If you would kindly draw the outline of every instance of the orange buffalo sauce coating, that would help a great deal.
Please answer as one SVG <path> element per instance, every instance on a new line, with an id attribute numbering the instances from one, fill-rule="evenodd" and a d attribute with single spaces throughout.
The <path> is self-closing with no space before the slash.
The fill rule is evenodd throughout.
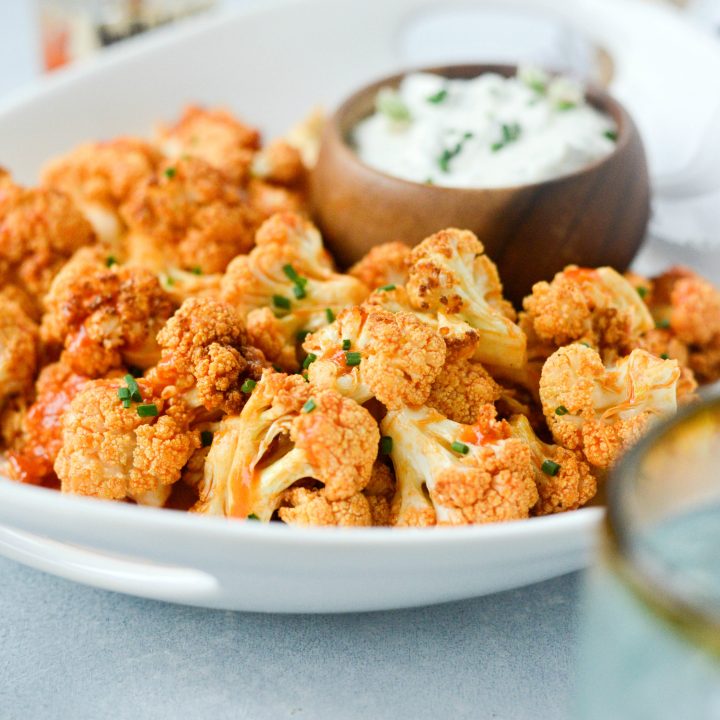
<path id="1" fill-rule="evenodd" d="M 584 280 L 593 281 L 599 276 L 596 270 L 592 268 L 580 267 L 568 267 L 562 273 L 569 279 L 580 281 Z"/>
<path id="2" fill-rule="evenodd" d="M 231 505 L 228 509 L 228 515 L 232 517 L 246 519 L 250 513 L 255 486 L 257 485 L 258 477 L 258 473 L 253 469 L 247 467 L 243 467 L 240 475 L 235 475 L 232 479 Z"/>
<path id="3" fill-rule="evenodd" d="M 74 398 L 89 378 L 72 372 L 66 366 L 55 364 L 45 369 L 38 382 L 38 397 L 29 409 L 24 424 L 27 441 L 20 451 L 13 451 L 6 453 L 14 475 L 21 482 L 32 484 L 46 484 L 55 482 L 53 466 L 62 445 L 62 416 Z"/>
<path id="4" fill-rule="evenodd" d="M 465 425 L 460 433 L 459 438 L 460 441 L 478 446 L 494 443 L 507 438 L 508 434 L 499 423 L 498 426 L 484 427 L 477 425 Z"/>

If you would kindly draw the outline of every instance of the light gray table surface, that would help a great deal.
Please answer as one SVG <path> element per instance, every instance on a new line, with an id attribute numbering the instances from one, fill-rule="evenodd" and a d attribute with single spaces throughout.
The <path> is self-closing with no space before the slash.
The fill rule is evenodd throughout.
<path id="1" fill-rule="evenodd" d="M 435 719 L 564 720 L 569 714 L 581 579 L 577 574 L 487 597 L 419 609 L 348 615 L 270 615 L 205 610 L 145 600 L 85 587 L 0 559 L 0 716 L 1 720 L 170 719 L 182 718 L 247 719 L 418 720 Z"/>

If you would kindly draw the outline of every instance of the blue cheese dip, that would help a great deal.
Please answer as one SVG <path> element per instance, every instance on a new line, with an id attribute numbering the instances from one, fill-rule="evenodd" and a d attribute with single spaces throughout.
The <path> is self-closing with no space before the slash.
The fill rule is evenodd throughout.
<path id="1" fill-rule="evenodd" d="M 565 76 L 549 76 L 537 68 L 520 68 L 516 77 L 507 78 L 494 73 L 483 74 L 473 79 L 449 79 L 429 73 L 416 73 L 405 76 L 397 89 L 382 88 L 377 95 L 375 112 L 355 125 L 351 140 L 360 158 L 367 164 L 390 175 L 412 181 L 452 187 L 481 188 L 507 187 L 544 181 L 574 172 L 611 153 L 618 137 L 614 120 L 586 102 L 582 86 Z"/>

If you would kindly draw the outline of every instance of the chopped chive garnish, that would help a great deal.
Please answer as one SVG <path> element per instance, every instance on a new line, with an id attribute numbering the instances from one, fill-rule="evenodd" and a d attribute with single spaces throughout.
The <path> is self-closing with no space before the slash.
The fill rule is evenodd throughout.
<path id="1" fill-rule="evenodd" d="M 342 342 L 342 347 L 343 351 L 347 351 L 350 350 L 351 346 L 351 340 L 349 339 L 344 339 Z"/>
<path id="2" fill-rule="evenodd" d="M 119 399 L 124 400 L 128 399 L 131 397 L 131 393 L 129 389 L 126 387 L 120 387 L 117 392 Z"/>
<path id="3" fill-rule="evenodd" d="M 256 381 L 248 377 L 241 386 L 241 391 L 244 393 L 251 393 L 256 386 L 257 385 Z"/>
<path id="4" fill-rule="evenodd" d="M 429 177 L 423 182 L 427 185 L 434 185 L 434 181 L 432 177 Z"/>
<path id="5" fill-rule="evenodd" d="M 656 327 L 660 329 L 667 329 L 670 327 L 670 323 L 669 319 L 665 318 L 665 319 L 658 320 L 656 323 Z"/>
<path id="6" fill-rule="evenodd" d="M 357 366 L 361 363 L 362 357 L 360 352 L 346 352 L 346 366 Z"/>
<path id="7" fill-rule="evenodd" d="M 393 438 L 389 436 L 383 436 L 380 440 L 380 444 L 379 448 L 380 454 L 384 455 L 388 455 L 392 452 L 393 446 Z"/>
<path id="8" fill-rule="evenodd" d="M 289 310 L 291 306 L 291 303 L 289 299 L 283 296 L 279 295 L 272 295 L 272 301 L 275 307 L 287 310 Z"/>
<path id="9" fill-rule="evenodd" d="M 200 432 L 200 438 L 202 447 L 207 447 L 212 444 L 214 435 L 212 431 L 205 430 Z"/>
<path id="10" fill-rule="evenodd" d="M 202 269 L 198 266 L 191 268 L 190 272 L 198 276 L 203 274 L 203 273 Z"/>
<path id="11" fill-rule="evenodd" d="M 603 133 L 606 138 L 614 142 L 616 142 L 618 138 L 618 134 L 617 131 L 609 130 L 608 130 Z"/>
<path id="12" fill-rule="evenodd" d="M 563 405 L 559 405 L 555 410 L 555 414 L 559 416 L 561 416 L 565 415 L 569 413 L 568 409 Z"/>
<path id="13" fill-rule="evenodd" d="M 170 179 L 174 177 L 176 174 L 176 168 L 174 167 L 169 167 L 165 169 L 164 173 L 166 177 Z"/>
<path id="14" fill-rule="evenodd" d="M 125 409 L 126 409 L 130 408 L 131 404 L 131 402 L 130 398 L 127 398 L 122 400 L 122 404 Z"/>
<path id="15" fill-rule="evenodd" d="M 572 109 L 577 107 L 577 104 L 574 102 L 566 100 L 562 100 L 557 103 L 556 108 L 560 111 L 564 111 Z"/>
<path id="16" fill-rule="evenodd" d="M 329 324 L 334 322 L 335 318 L 335 314 L 331 308 L 326 308 L 325 311 L 326 319 Z"/>
<path id="17" fill-rule="evenodd" d="M 580 341 L 580 344 L 586 347 L 590 348 L 591 346 L 590 344 L 584 341 Z"/>
<path id="18" fill-rule="evenodd" d="M 469 132 L 466 132 L 461 139 L 453 148 L 449 149 L 447 148 L 443 150 L 437 161 L 442 172 L 447 173 L 450 171 L 449 166 L 451 160 L 461 153 L 464 145 L 467 140 L 473 137 L 473 133 Z"/>
<path id="19" fill-rule="evenodd" d="M 661 359 L 666 360 L 670 359 L 670 357 L 668 353 L 661 353 L 660 356 Z"/>
<path id="20" fill-rule="evenodd" d="M 382 88 L 378 93 L 375 100 L 375 104 L 377 111 L 396 122 L 408 122 L 411 118 L 411 114 L 408 107 L 402 99 L 397 91 L 391 88 Z"/>
<path id="21" fill-rule="evenodd" d="M 379 291 L 392 291 L 396 289 L 396 285 L 394 284 L 389 284 L 378 288 Z"/>
<path id="22" fill-rule="evenodd" d="M 443 102 L 447 98 L 448 94 L 448 90 L 445 88 L 443 88 L 436 93 L 428 97 L 427 98 L 427 102 L 434 104 L 439 104 Z"/>
<path id="23" fill-rule="evenodd" d="M 309 353 L 306 357 L 303 362 L 303 369 L 308 369 L 308 368 L 311 364 L 317 360 L 317 355 L 313 353 Z"/>
<path id="24" fill-rule="evenodd" d="M 117 259 L 113 256 L 111 255 L 106 258 L 106 265 L 107 267 L 111 267 L 116 264 L 117 264 Z"/>
<path id="25" fill-rule="evenodd" d="M 165 280 L 167 285 L 170 286 L 174 286 L 175 282 L 175 280 L 171 275 L 167 275 Z"/>
<path id="26" fill-rule="evenodd" d="M 285 275 L 292 281 L 296 283 L 300 280 L 300 277 L 295 270 L 291 264 L 285 264 L 282 269 Z"/>
<path id="27" fill-rule="evenodd" d="M 640 286 L 636 288 L 637 292 L 641 299 L 643 299 L 647 296 L 648 292 L 648 288 L 643 286 Z"/>
<path id="28" fill-rule="evenodd" d="M 252 513 L 247 516 L 247 520 L 258 521 L 260 520 L 259 516 L 254 513 Z"/>
<path id="29" fill-rule="evenodd" d="M 300 343 L 304 342 L 307 337 L 307 336 L 311 334 L 311 331 L 306 329 L 301 329 L 303 330 L 299 330 L 296 334 L 296 338 L 299 343 Z"/>
<path id="30" fill-rule="evenodd" d="M 510 124 L 502 124 L 501 128 L 502 136 L 501 140 L 492 144 L 491 147 L 492 152 L 497 152 L 509 144 L 518 140 L 521 134 L 522 127 L 517 123 Z"/>
<path id="31" fill-rule="evenodd" d="M 315 399 L 310 398 L 303 406 L 302 408 L 302 412 L 306 413 L 310 413 L 311 412 L 316 408 L 316 404 L 314 400 Z"/>
<path id="32" fill-rule="evenodd" d="M 129 391 L 131 394 L 135 392 L 139 391 L 139 387 L 134 377 L 130 374 L 126 374 L 123 379 L 125 382 Z"/>
<path id="33" fill-rule="evenodd" d="M 561 467 L 559 464 L 551 460 L 544 460 L 541 467 L 542 472 L 550 476 L 556 476 L 558 473 Z"/>
<path id="34" fill-rule="evenodd" d="M 132 401 L 137 403 L 142 402 L 142 396 L 139 390 L 135 390 L 137 391 L 132 392 L 130 397 Z"/>
<path id="35" fill-rule="evenodd" d="M 305 298 L 307 294 L 304 286 L 300 284 L 293 285 L 293 293 L 296 299 L 301 299 Z"/>
<path id="36" fill-rule="evenodd" d="M 455 452 L 459 454 L 464 454 L 462 455 L 468 454 L 469 450 L 469 446 L 464 443 L 458 441 L 454 441 L 451 445 L 451 449 Z"/>
<path id="37" fill-rule="evenodd" d="M 127 368 L 130 374 L 135 378 L 142 377 L 143 375 L 143 370 L 137 366 L 129 365 L 128 364 Z"/>
<path id="38" fill-rule="evenodd" d="M 158 415 L 158 407 L 154 404 L 146 404 L 144 405 L 139 405 L 136 407 L 138 416 L 143 417 L 153 417 Z"/>

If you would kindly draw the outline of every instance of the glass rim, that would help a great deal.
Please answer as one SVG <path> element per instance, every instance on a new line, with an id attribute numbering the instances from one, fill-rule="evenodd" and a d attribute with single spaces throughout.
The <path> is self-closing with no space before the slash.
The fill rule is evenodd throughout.
<path id="1" fill-rule="evenodd" d="M 683 593 L 676 583 L 672 583 L 660 574 L 651 572 L 633 550 L 630 530 L 621 510 L 622 503 L 621 492 L 625 481 L 637 474 L 643 461 L 654 447 L 677 428 L 703 415 L 714 412 L 720 415 L 720 390 L 700 392 L 700 400 L 683 407 L 673 416 L 664 420 L 651 429 L 638 443 L 628 450 L 612 470 L 607 480 L 607 508 L 605 518 L 606 537 L 612 555 L 611 560 L 613 567 L 641 600 L 669 623 L 690 637 L 696 643 L 707 647 L 720 656 L 720 612 L 709 611 Z"/>

